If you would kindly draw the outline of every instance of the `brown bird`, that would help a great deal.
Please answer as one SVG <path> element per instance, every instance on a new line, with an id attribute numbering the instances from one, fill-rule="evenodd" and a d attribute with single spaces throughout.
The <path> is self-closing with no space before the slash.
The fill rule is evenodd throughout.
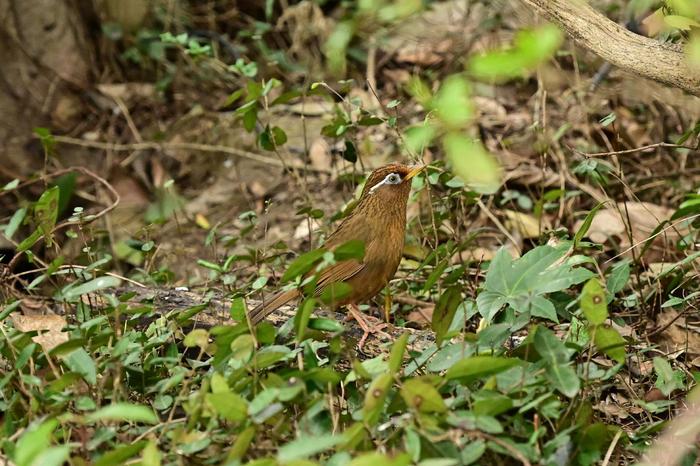
<path id="1" fill-rule="evenodd" d="M 405 235 L 407 202 L 411 186 L 411 179 L 425 168 L 425 166 L 410 166 L 396 163 L 384 166 L 373 171 L 367 180 L 357 204 L 353 210 L 326 240 L 321 248 L 330 251 L 352 240 L 361 240 L 365 245 L 363 260 L 349 259 L 335 263 L 318 272 L 314 295 L 319 295 L 332 283 L 344 282 L 350 286 L 350 292 L 331 305 L 334 307 L 345 305 L 365 333 L 359 343 L 360 349 L 368 335 L 381 329 L 376 320 L 371 326 L 368 317 L 362 315 L 356 304 L 370 299 L 382 290 L 394 275 L 401 260 Z M 249 319 L 254 326 L 281 306 L 302 295 L 299 289 L 278 292 L 249 312 Z"/>

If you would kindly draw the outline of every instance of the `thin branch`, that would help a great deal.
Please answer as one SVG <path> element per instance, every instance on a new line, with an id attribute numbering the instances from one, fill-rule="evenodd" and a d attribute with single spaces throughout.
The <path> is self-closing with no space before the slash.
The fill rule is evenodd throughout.
<path id="1" fill-rule="evenodd" d="M 635 148 L 616 151 L 610 151 L 594 153 L 586 153 L 569 146 L 569 149 L 578 154 L 585 157 L 602 157 L 620 155 L 642 152 L 661 147 L 675 149 L 686 149 L 692 151 L 697 151 L 698 147 L 692 147 L 671 143 L 661 142 Z"/>

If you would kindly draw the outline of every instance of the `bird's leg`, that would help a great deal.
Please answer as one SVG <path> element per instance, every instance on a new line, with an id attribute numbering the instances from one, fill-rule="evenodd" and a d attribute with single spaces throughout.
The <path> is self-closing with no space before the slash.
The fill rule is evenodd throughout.
<path id="1" fill-rule="evenodd" d="M 358 324 L 364 332 L 358 344 L 358 349 L 362 351 L 363 346 L 368 336 L 373 333 L 376 333 L 390 339 L 392 337 L 381 329 L 387 328 L 387 324 L 377 319 L 364 314 L 359 309 L 355 304 L 348 304 L 347 307 L 351 316 L 356 320 Z"/>

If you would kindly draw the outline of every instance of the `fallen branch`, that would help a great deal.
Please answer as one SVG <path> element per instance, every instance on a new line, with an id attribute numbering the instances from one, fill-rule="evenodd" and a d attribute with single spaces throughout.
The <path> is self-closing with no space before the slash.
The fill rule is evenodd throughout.
<path id="1" fill-rule="evenodd" d="M 567 34 L 581 46 L 591 51 L 622 70 L 682 89 L 696 96 L 700 96 L 700 73 L 689 66 L 682 46 L 678 44 L 660 42 L 654 39 L 638 35 L 609 19 L 582 0 L 521 0 L 527 5 L 541 12 L 544 17 L 562 27 Z"/>

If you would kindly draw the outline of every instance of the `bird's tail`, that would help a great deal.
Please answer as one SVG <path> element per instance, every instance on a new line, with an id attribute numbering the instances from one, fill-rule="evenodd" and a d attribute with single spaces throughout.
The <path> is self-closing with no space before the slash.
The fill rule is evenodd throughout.
<path id="1" fill-rule="evenodd" d="M 248 314 L 249 319 L 252 325 L 256 325 L 262 321 L 263 319 L 283 305 L 295 298 L 299 296 L 299 291 L 295 289 L 291 290 L 281 291 L 273 295 L 270 299 L 265 301 L 250 311 Z"/>

